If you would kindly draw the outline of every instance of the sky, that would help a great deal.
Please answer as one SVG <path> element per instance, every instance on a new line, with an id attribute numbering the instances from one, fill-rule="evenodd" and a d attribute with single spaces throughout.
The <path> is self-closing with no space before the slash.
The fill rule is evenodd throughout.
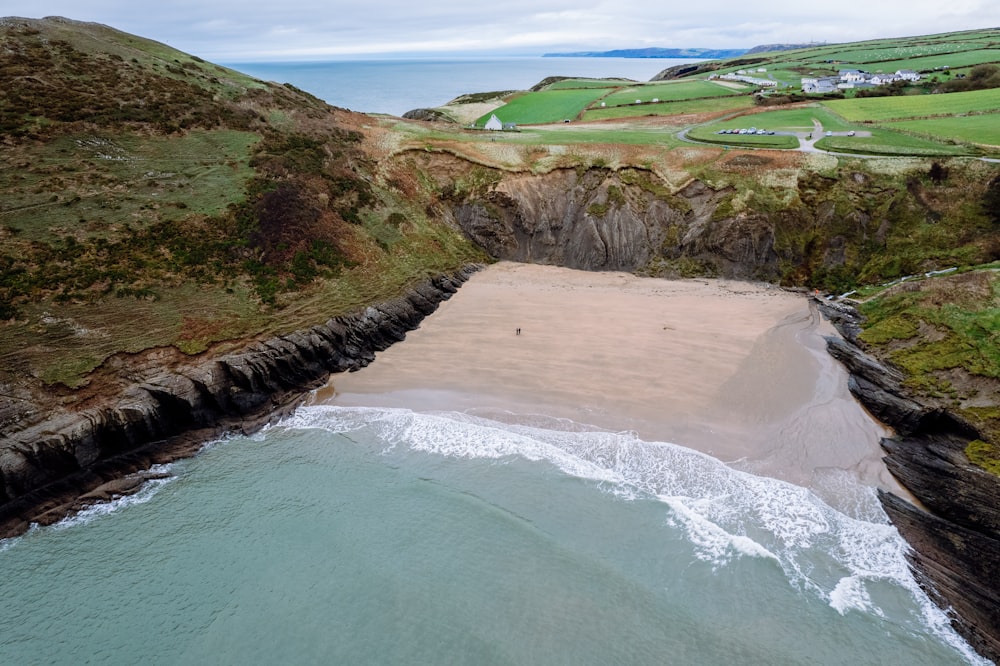
<path id="1" fill-rule="evenodd" d="M 365 1 L 323 0 L 0 0 L 0 16 L 42 17 L 57 16 L 106 24 L 214 61 L 333 60 L 355 57 L 406 57 L 441 55 L 537 55 L 554 52 L 656 47 L 673 48 L 749 48 L 760 44 L 834 42 L 928 34 L 1000 26 L 1000 2 L 993 0 L 845 0 L 811 3 L 800 0 L 663 2 L 655 0 L 373 0 Z"/>

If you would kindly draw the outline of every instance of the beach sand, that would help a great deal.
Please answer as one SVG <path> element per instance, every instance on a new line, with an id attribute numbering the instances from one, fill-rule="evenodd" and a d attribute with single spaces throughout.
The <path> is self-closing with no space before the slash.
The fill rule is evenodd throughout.
<path id="1" fill-rule="evenodd" d="M 836 496 L 847 480 L 902 492 L 883 466 L 878 440 L 889 433 L 849 395 L 846 371 L 827 354 L 822 336 L 836 334 L 802 295 L 761 284 L 705 279 L 675 281 L 502 262 L 475 275 L 404 341 L 381 353 L 370 366 L 354 373 L 335 375 L 328 386 L 315 394 L 315 401 L 351 406 L 403 407 L 421 411 L 468 411 L 502 420 L 546 423 L 556 418 L 614 431 L 634 431 L 644 440 L 673 442 L 712 455 L 740 469 L 809 487 L 822 496 Z"/>

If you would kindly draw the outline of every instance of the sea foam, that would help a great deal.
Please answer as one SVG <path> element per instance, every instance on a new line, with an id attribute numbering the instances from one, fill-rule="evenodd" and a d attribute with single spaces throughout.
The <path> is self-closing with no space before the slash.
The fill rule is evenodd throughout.
<path id="1" fill-rule="evenodd" d="M 419 413 L 404 409 L 322 406 L 303 407 L 277 427 L 319 429 L 341 434 L 364 430 L 388 444 L 387 452 L 398 447 L 439 456 L 501 460 L 517 458 L 551 464 L 568 475 L 596 482 L 601 489 L 627 500 L 650 499 L 662 502 L 668 511 L 665 524 L 684 530 L 698 558 L 720 568 L 743 556 L 776 561 L 792 586 L 822 599 L 840 614 L 858 612 L 885 617 L 872 592 L 911 596 L 922 616 L 910 618 L 958 649 L 973 664 L 980 659 L 950 627 L 947 616 L 928 599 L 914 579 L 905 558 L 907 546 L 881 510 L 875 490 L 858 485 L 851 490 L 864 521 L 834 510 L 807 488 L 734 469 L 712 457 L 671 443 L 642 441 L 632 432 L 608 432 L 543 417 L 500 421 L 458 412 Z"/>

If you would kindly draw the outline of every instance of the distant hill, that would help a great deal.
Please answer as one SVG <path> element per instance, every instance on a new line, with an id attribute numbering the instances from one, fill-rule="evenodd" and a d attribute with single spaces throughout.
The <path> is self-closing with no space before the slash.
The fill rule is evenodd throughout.
<path id="1" fill-rule="evenodd" d="M 761 53 L 777 52 L 817 47 L 825 45 L 820 43 L 813 42 L 804 44 L 776 44 L 758 45 L 745 52 L 743 55 L 751 55 Z"/>
<path id="2" fill-rule="evenodd" d="M 746 49 L 714 49 L 692 48 L 659 48 L 631 49 L 621 49 L 605 51 L 558 53 L 545 53 L 542 57 L 608 57 L 631 58 L 690 58 L 713 59 L 737 57 L 746 53 Z"/>

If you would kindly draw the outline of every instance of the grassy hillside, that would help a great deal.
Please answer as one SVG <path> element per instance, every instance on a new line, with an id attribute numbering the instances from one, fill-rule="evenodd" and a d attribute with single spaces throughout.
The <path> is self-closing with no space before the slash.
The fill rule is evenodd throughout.
<path id="1" fill-rule="evenodd" d="M 553 173 L 615 173 L 638 215 L 667 205 L 676 217 L 645 273 L 713 276 L 717 260 L 703 245 L 753 230 L 753 244 L 766 237 L 766 279 L 838 292 L 950 266 L 975 266 L 1000 259 L 996 230 L 1000 183 L 995 164 L 944 156 L 972 152 L 968 146 L 885 129 L 873 119 L 884 100 L 846 100 L 859 115 L 852 121 L 821 103 L 758 106 L 744 85 L 698 80 L 638 84 L 629 81 L 553 80 L 531 93 L 471 95 L 455 101 L 479 108 L 501 96 L 508 102 L 496 112 L 505 122 L 526 122 L 503 111 L 538 115 L 518 132 L 484 132 L 446 123 L 409 122 L 340 111 L 293 87 L 261 82 L 160 45 L 101 26 L 58 20 L 2 21 L 0 31 L 0 116 L 0 319 L 0 392 L 17 405 L 44 394 L 71 407 L 99 397 L 109 382 L 135 381 L 134 366 L 182 363 L 189 355 L 230 349 L 254 338 L 293 330 L 397 294 L 416 279 L 486 258 L 451 224 L 456 206 L 490 198 L 503 183 Z M 819 148 L 849 141 L 849 149 L 937 157 L 926 159 L 852 159 L 792 151 L 817 122 L 834 135 L 820 139 Z M 951 113 L 978 114 L 990 92 L 928 96 L 949 101 Z M 879 123 L 944 122 L 901 106 Z M 723 128 L 753 126 L 777 132 L 773 135 L 716 135 Z M 0 428 L 40 416 L 14 407 Z M 679 194 L 693 183 L 707 190 L 690 201 Z M 681 133 L 691 136 L 726 145 L 692 144 Z"/>
<path id="2" fill-rule="evenodd" d="M 1000 264 L 993 264 L 975 272 L 962 272 L 932 279 L 909 281 L 864 298 L 861 310 L 869 319 L 861 338 L 905 371 L 909 388 L 926 402 L 952 409 L 983 431 L 988 441 L 974 442 L 967 453 L 972 461 L 1000 475 L 1000 408 L 997 404 L 1000 389 Z"/>
<path id="3" fill-rule="evenodd" d="M 399 186 L 379 182 L 375 163 L 364 144 L 366 118 L 335 109 L 293 87 L 265 83 L 153 42 L 102 26 L 59 19 L 5 19 L 0 22 L 0 298 L 0 394 L 25 396 L 46 386 L 84 386 L 93 379 L 88 373 L 113 355 L 162 348 L 192 354 L 233 341 L 292 330 L 400 293 L 410 282 L 483 257 L 456 232 L 429 217 L 423 201 L 400 196 Z"/>

